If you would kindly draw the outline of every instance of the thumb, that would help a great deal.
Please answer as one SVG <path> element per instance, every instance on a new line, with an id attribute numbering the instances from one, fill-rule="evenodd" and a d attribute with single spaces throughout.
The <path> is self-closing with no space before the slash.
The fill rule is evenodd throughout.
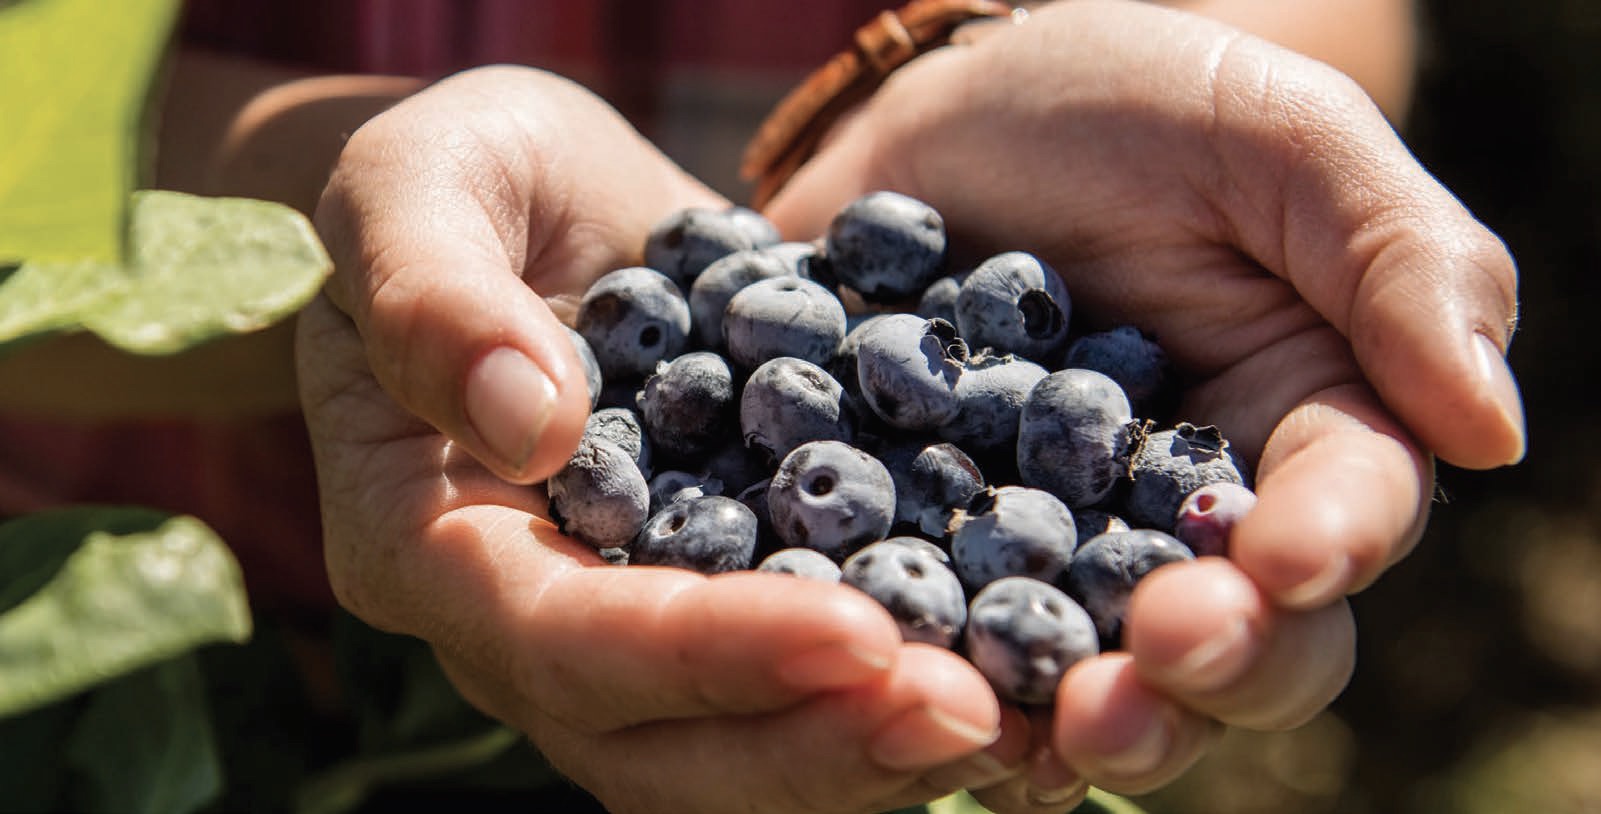
<path id="1" fill-rule="evenodd" d="M 461 445 L 499 476 L 521 484 L 543 480 L 562 466 L 577 444 L 590 404 L 584 372 L 567 333 L 543 296 L 579 294 L 592 278 L 612 269 L 637 263 L 650 225 L 674 209 L 716 199 L 657 152 L 603 102 L 571 82 L 531 69 L 501 67 L 472 71 L 447 79 L 375 118 L 351 136 L 314 216 L 337 267 L 327 294 L 355 322 L 366 348 L 368 364 L 388 396 Z"/>

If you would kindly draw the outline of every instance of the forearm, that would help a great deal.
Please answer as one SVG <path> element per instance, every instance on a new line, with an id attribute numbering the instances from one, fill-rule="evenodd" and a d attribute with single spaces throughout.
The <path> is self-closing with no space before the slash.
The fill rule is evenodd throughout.
<path id="1" fill-rule="evenodd" d="M 1417 50 L 1418 25 L 1412 0 L 1162 0 L 1164 4 L 1214 18 L 1329 64 L 1350 76 L 1369 93 L 1393 124 L 1403 122 L 1411 100 Z"/>

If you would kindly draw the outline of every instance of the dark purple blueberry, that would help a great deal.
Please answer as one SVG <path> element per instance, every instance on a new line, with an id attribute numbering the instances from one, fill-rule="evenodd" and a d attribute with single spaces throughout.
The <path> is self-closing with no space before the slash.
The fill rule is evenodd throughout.
<path id="1" fill-rule="evenodd" d="M 652 469 L 652 460 L 650 444 L 640 417 L 634 410 L 626 407 L 609 407 L 595 411 L 588 416 L 583 434 L 584 438 L 610 442 L 620 447 L 632 458 L 643 475 L 648 478 Z"/>
<path id="2" fill-rule="evenodd" d="M 1017 464 L 1022 483 L 1051 492 L 1073 509 L 1095 505 L 1104 501 L 1127 472 L 1133 421 L 1130 405 L 1118 384 L 1103 374 L 1078 368 L 1057 371 L 1040 380 L 1028 396 L 1020 415 L 1017 445 Z"/>
<path id="3" fill-rule="evenodd" d="M 1075 527 L 1079 546 L 1099 535 L 1111 532 L 1129 531 L 1131 527 L 1120 516 L 1104 511 L 1086 508 L 1074 510 Z"/>
<path id="4" fill-rule="evenodd" d="M 904 641 L 925 643 L 947 648 L 954 646 L 966 621 L 966 599 L 961 584 L 951 569 L 923 548 L 892 541 L 881 541 L 862 548 L 843 562 L 841 582 L 866 593 L 886 608 L 897 623 Z"/>
<path id="5" fill-rule="evenodd" d="M 677 356 L 686 346 L 691 323 L 688 305 L 677 286 L 664 275 L 645 267 L 631 267 L 613 271 L 596 280 L 580 300 L 575 322 L 577 330 L 589 344 L 608 382 L 645 376 L 655 368 L 656 363 Z"/>
<path id="6" fill-rule="evenodd" d="M 673 503 L 682 500 L 723 493 L 723 484 L 719 480 L 683 470 L 664 470 L 648 479 L 648 488 L 650 505 L 649 512 L 654 515 Z"/>
<path id="7" fill-rule="evenodd" d="M 1126 516 L 1132 525 L 1171 532 L 1180 506 L 1186 496 L 1206 485 L 1225 482 L 1247 485 L 1246 468 L 1217 427 L 1179 423 L 1176 428 L 1150 433 L 1145 436 L 1131 456 L 1130 473 L 1133 480 L 1124 499 Z"/>
<path id="8" fill-rule="evenodd" d="M 736 437 L 720 445 L 705 461 L 706 476 L 723 482 L 725 494 L 737 494 L 752 485 L 769 477 L 777 461 L 769 463 L 763 455 L 746 447 L 742 440 Z"/>
<path id="9" fill-rule="evenodd" d="M 777 277 L 795 276 L 793 262 L 764 249 L 751 249 L 732 253 L 721 258 L 710 265 L 693 281 L 687 299 L 692 315 L 695 338 L 705 348 L 724 349 L 722 322 L 727 305 L 737 292 L 756 282 Z"/>
<path id="10" fill-rule="evenodd" d="M 991 347 L 1001 352 L 1015 354 L 1051 367 L 1067 344 L 1071 304 L 1067 289 L 1055 270 L 1038 258 L 1025 252 L 1014 251 L 993 256 L 974 269 L 961 285 L 956 304 L 957 324 L 964 339 L 974 348 Z"/>
<path id="11" fill-rule="evenodd" d="M 968 509 L 955 519 L 956 528 L 951 539 L 951 554 L 956 571 L 970 591 L 975 591 L 996 580 L 1010 576 L 1025 576 L 1048 582 L 1054 581 L 1066 570 L 1077 543 L 1074 519 L 1068 507 L 1047 492 L 1022 486 L 1001 486 L 979 494 Z"/>
<path id="12" fill-rule="evenodd" d="M 968 358 L 967 347 L 952 325 L 941 320 L 925 320 L 913 314 L 891 314 L 865 324 L 856 345 L 858 382 L 864 399 L 872 410 L 887 424 L 904 430 L 932 430 L 953 419 L 959 408 L 955 390 Z"/>
<path id="13" fill-rule="evenodd" d="M 704 208 L 687 208 L 673 213 L 658 221 L 648 235 L 644 247 L 645 265 L 662 273 L 684 290 L 688 290 L 696 277 L 713 262 L 735 251 L 758 248 L 758 244 L 740 215 L 729 211 Z"/>
<path id="14" fill-rule="evenodd" d="M 886 538 L 883 542 L 889 542 L 912 547 L 926 552 L 948 568 L 953 565 L 948 551 L 935 542 L 920 537 L 908 535 L 899 535 Z"/>
<path id="15" fill-rule="evenodd" d="M 812 549 L 800 547 L 778 549 L 761 561 L 756 570 L 766 572 L 786 574 L 826 582 L 839 582 L 843 573 L 840 565 L 822 553 Z"/>
<path id="16" fill-rule="evenodd" d="M 752 565 L 757 539 L 757 519 L 748 508 L 735 499 L 716 495 L 710 495 L 674 502 L 650 518 L 639 532 L 630 551 L 630 564 L 671 566 L 710 574 L 749 569 Z"/>
<path id="17" fill-rule="evenodd" d="M 1173 536 L 1183 542 L 1198 556 L 1227 556 L 1230 534 L 1239 520 L 1255 506 L 1257 498 L 1254 492 L 1242 485 L 1230 482 L 1220 482 L 1204 486 L 1188 495 L 1181 504 L 1173 527 Z"/>
<path id="18" fill-rule="evenodd" d="M 597 359 L 592 349 L 582 335 L 575 330 L 564 326 L 584 371 L 587 388 L 590 395 L 590 406 L 593 411 L 600 402 L 605 381 Z"/>
<path id="19" fill-rule="evenodd" d="M 969 661 L 986 677 L 1000 698 L 1026 705 L 1052 705 L 1063 674 L 1073 665 L 1099 652 L 1095 627 L 1086 611 L 1060 590 L 1048 584 L 1026 577 L 1008 577 L 991 583 L 973 597 L 969 609 L 964 648 Z"/>
<path id="20" fill-rule="evenodd" d="M 913 312 L 927 319 L 941 318 L 956 325 L 956 302 L 962 283 L 971 272 L 966 271 L 955 274 L 943 276 L 933 281 L 923 292 Z"/>
<path id="21" fill-rule="evenodd" d="M 948 527 L 956 510 L 968 507 L 975 496 L 987 488 L 984 476 L 971 457 L 954 445 L 947 443 L 929 444 L 916 451 L 903 464 L 899 460 L 892 463 L 889 454 L 882 457 L 893 478 L 897 497 L 896 521 L 908 525 L 932 538 L 945 539 L 949 537 Z"/>
<path id="22" fill-rule="evenodd" d="M 726 439 L 737 408 L 732 372 L 726 361 L 715 352 L 699 351 L 679 356 L 669 362 L 659 363 L 654 373 L 647 379 L 637 398 L 638 409 L 654 450 L 682 461 L 697 461 L 708 454 Z"/>
<path id="23" fill-rule="evenodd" d="M 816 283 L 797 277 L 786 276 L 759 281 L 743 288 L 731 298 L 723 316 L 724 343 L 732 359 L 746 369 L 753 369 L 769 359 L 785 356 L 801 358 L 821 366 L 827 366 L 837 353 L 845 335 L 846 318 L 843 306 L 831 292 Z"/>
<path id="24" fill-rule="evenodd" d="M 862 196 L 839 211 L 828 226 L 825 251 L 837 279 L 870 302 L 889 303 L 919 295 L 941 272 L 946 246 L 946 236 L 943 220 L 933 208 L 922 202 L 896 192 L 880 191 Z"/>
<path id="25" fill-rule="evenodd" d="M 1170 363 L 1164 350 L 1134 326 L 1124 325 L 1110 330 L 1081 336 L 1069 345 L 1063 363 L 1064 367 L 1090 369 L 1107 375 L 1122 387 L 1137 415 L 1149 416 L 1161 401 L 1169 383 Z"/>
<path id="26" fill-rule="evenodd" d="M 1121 645 L 1122 627 L 1131 593 L 1140 580 L 1160 566 L 1195 558 L 1192 552 L 1178 540 L 1162 532 L 1151 529 L 1136 529 L 1129 531 L 1105 533 L 1089 540 L 1077 551 L 1062 583 L 1067 593 L 1088 612 L 1100 637 L 1103 649 L 1114 649 Z"/>
<path id="27" fill-rule="evenodd" d="M 772 246 L 780 243 L 782 237 L 776 225 L 759 212 L 743 205 L 732 205 L 723 212 L 740 231 L 744 232 L 756 247 Z"/>
<path id="28" fill-rule="evenodd" d="M 631 455 L 616 444 L 585 436 L 565 467 L 547 481 L 548 506 L 553 520 L 560 531 L 597 549 L 628 546 L 647 519 L 649 504 L 647 483 Z"/>
<path id="29" fill-rule="evenodd" d="M 853 410 L 841 384 L 819 366 L 806 360 L 784 356 L 768 360 L 754 370 L 743 388 L 739 408 L 739 424 L 745 443 L 753 450 L 759 451 L 776 464 L 801 444 L 816 440 L 854 441 Z"/>
<path id="30" fill-rule="evenodd" d="M 978 456 L 986 456 L 1015 450 L 1022 407 L 1034 387 L 1048 372 L 1037 364 L 1009 354 L 996 356 L 984 351 L 970 357 L 955 389 L 959 409 L 953 419 L 937 428 L 939 436 Z"/>
<path id="31" fill-rule="evenodd" d="M 882 463 L 850 445 L 836 441 L 814 441 L 798 447 L 783 460 L 768 487 L 767 502 L 775 532 L 787 545 L 811 547 L 840 561 L 865 545 L 884 538 L 892 525 L 896 500 L 893 481 Z"/>

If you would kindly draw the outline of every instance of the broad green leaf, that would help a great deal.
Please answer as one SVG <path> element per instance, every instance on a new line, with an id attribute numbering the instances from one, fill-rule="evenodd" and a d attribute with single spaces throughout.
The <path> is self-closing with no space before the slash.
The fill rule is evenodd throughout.
<path id="1" fill-rule="evenodd" d="M 76 780 L 72 793 L 73 810 L 122 814 L 184 814 L 198 810 L 218 795 L 222 787 L 222 775 L 198 661 L 191 654 L 138 671 L 101 687 L 92 694 L 68 741 L 66 755 Z"/>
<path id="2" fill-rule="evenodd" d="M 251 622 L 239 567 L 228 550 L 209 528 L 193 517 L 173 516 L 152 529 L 120 533 L 90 530 L 78 510 L 62 510 L 0 525 L 0 549 L 28 535 L 43 535 L 52 543 L 32 543 L 33 561 L 8 563 L 22 573 L 30 566 L 53 571 L 36 591 L 0 615 L 0 718 L 58 700 L 133 670 L 172 657 L 209 642 L 245 640 L 250 634 Z M 0 581 L 10 585 L 13 574 L 2 574 Z"/>
<path id="3" fill-rule="evenodd" d="M 122 254 L 126 208 L 139 179 L 150 92 L 181 4 L 180 0 L 30 0 L 0 5 L 0 113 L 5 123 L 0 129 L 0 260 L 115 262 Z"/>
<path id="4" fill-rule="evenodd" d="M 28 263 L 0 280 L 0 354 L 30 339 L 59 331 L 90 330 L 112 345 L 134 353 L 155 354 L 174 353 L 216 337 L 261 329 L 295 312 L 316 293 L 332 265 L 308 220 L 293 209 L 269 202 L 230 198 L 205 198 L 161 190 L 134 193 L 129 226 L 129 260 L 123 265 L 96 262 Z"/>
<path id="5" fill-rule="evenodd" d="M 42 812 L 61 809 L 60 796 L 68 785 L 67 768 L 60 756 L 69 738 L 79 710 L 78 705 L 68 702 L 49 705 L 10 717 L 0 717 L 0 785 L 6 809 L 16 811 Z"/>

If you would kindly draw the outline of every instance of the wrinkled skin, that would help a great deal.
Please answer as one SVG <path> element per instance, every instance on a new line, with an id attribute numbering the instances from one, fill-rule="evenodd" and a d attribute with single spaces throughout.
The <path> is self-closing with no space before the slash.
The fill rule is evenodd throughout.
<path id="1" fill-rule="evenodd" d="M 350 138 L 316 217 L 337 266 L 334 280 L 300 320 L 300 384 L 317 458 L 330 578 L 342 603 L 369 623 L 429 640 L 456 685 L 479 707 L 527 733 L 553 763 L 615 811 L 869 812 L 971 788 L 996 812 L 1063 811 L 1083 796 L 1086 780 L 1126 792 L 1156 787 L 1186 769 L 1224 725 L 1290 727 L 1320 711 L 1348 680 L 1354 631 L 1344 595 L 1371 582 L 1419 538 L 1436 455 L 1464 467 L 1495 467 L 1522 456 L 1522 412 L 1502 359 L 1515 306 L 1515 271 L 1501 244 L 1417 166 L 1368 100 L 1344 76 L 1229 29 L 1149 7 L 1088 1 L 1041 9 L 1028 24 L 914 62 L 841 129 L 766 212 L 790 239 L 818 234 L 839 205 L 884 186 L 924 199 L 944 214 L 955 247 L 1033 249 L 1063 274 L 1081 311 L 1115 322 L 1137 314 L 1191 381 L 1182 414 L 1221 427 L 1257 466 L 1260 504 L 1237 528 L 1230 560 L 1211 558 L 1160 569 L 1133 596 L 1125 632 L 1130 650 L 1081 661 L 1061 682 L 1052 718 L 1003 705 L 959 655 L 901 642 L 889 614 L 851 588 L 772 574 L 702 575 L 656 568 L 604 568 L 597 553 L 554 532 L 536 488 L 574 449 L 589 405 L 582 370 L 556 318 L 596 275 L 640 260 L 641 235 L 671 210 L 726 203 L 677 170 L 594 97 L 544 73 L 497 67 L 450 78 L 380 115 Z M 971 183 L 980 163 L 993 185 Z"/>

